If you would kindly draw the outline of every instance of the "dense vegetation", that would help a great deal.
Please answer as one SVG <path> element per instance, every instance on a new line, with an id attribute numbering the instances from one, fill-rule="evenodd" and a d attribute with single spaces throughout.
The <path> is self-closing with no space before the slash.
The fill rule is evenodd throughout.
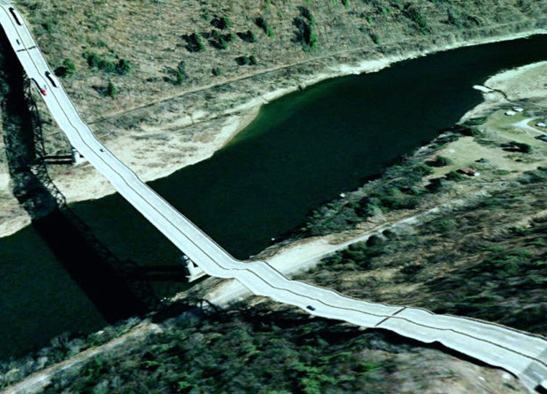
<path id="1" fill-rule="evenodd" d="M 402 385 L 423 389 L 428 387 L 417 368 L 413 374 L 408 371 L 408 355 L 412 354 L 412 363 L 421 365 L 436 375 L 434 363 L 451 358 L 441 352 L 419 347 L 408 341 L 401 343 L 398 337 L 378 332 L 363 332 L 354 327 L 321 319 L 313 319 L 291 309 L 275 312 L 263 307 L 239 308 L 228 313 L 197 317 L 189 312 L 162 325 L 162 332 L 150 335 L 136 346 L 126 346 L 122 352 L 110 352 L 89 361 L 85 366 L 55 379 L 44 392 L 48 394 L 75 393 L 143 394 L 162 393 L 204 393 L 311 394 L 361 392 L 376 394 L 398 392 Z"/>
<path id="2" fill-rule="evenodd" d="M 389 231 L 327 258 L 312 276 L 317 283 L 335 287 L 339 290 L 357 297 L 376 301 L 425 307 L 436 312 L 475 317 L 547 335 L 547 324 L 544 318 L 547 312 L 547 294 L 544 290 L 547 276 L 547 216 L 539 214 L 547 204 L 547 169 L 540 167 L 521 176 L 509 190 L 496 192 L 489 196 L 476 199 L 463 207 L 447 209 L 435 218 L 413 229 L 398 234 Z"/>

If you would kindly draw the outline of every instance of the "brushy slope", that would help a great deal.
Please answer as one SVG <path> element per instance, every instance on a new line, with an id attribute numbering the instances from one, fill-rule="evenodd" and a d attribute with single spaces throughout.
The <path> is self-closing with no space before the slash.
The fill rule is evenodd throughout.
<path id="1" fill-rule="evenodd" d="M 104 0 L 75 1 L 71 0 L 17 0 L 16 3 L 28 19 L 48 60 L 55 67 L 63 67 L 69 92 L 86 116 L 94 118 L 104 114 L 136 107 L 197 88 L 259 73 L 273 68 L 324 57 L 339 56 L 338 63 L 350 52 L 365 50 L 361 57 L 398 53 L 428 47 L 435 44 L 510 33 L 535 28 L 547 10 L 547 4 L 536 0 L 467 1 L 445 0 L 428 1 L 416 0 L 335 1 L 239 0 L 224 2 L 211 1 L 145 0 L 108 2 Z"/>

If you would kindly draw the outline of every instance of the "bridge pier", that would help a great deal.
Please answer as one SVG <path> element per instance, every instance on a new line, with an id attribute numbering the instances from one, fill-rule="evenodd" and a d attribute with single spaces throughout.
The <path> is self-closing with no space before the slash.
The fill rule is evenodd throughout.
<path id="1" fill-rule="evenodd" d="M 201 278 L 205 276 L 206 274 L 198 265 L 191 260 L 185 255 L 182 255 L 181 258 L 187 272 L 186 278 L 187 278 L 189 282 L 192 282 Z"/>

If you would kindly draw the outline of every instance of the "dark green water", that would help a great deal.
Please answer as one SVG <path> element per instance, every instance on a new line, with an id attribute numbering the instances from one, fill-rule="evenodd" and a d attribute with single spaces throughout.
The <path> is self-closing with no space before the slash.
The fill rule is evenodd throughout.
<path id="1" fill-rule="evenodd" d="M 467 111 L 481 101 L 481 95 L 471 88 L 501 70 L 547 59 L 547 36 L 460 49 L 398 64 L 374 74 L 341 78 L 322 83 L 268 104 L 251 125 L 227 146 L 208 160 L 182 170 L 165 179 L 150 184 L 235 256 L 245 258 L 268 246 L 271 238 L 290 230 L 304 221 L 307 214 L 319 204 L 337 196 L 340 192 L 356 188 L 368 177 L 378 173 L 394 160 L 433 138 L 438 129 L 452 125 Z M 91 330 L 99 328 L 104 322 L 96 310 L 77 289 L 32 229 L 28 228 L 0 241 L 0 358 L 40 345 L 48 337 L 66 330 Z M 153 266 L 177 265 L 180 253 L 119 196 L 115 195 L 103 199 L 75 204 L 73 208 L 107 246 L 120 257 Z M 184 286 L 180 283 L 160 283 L 156 286 L 166 295 Z M 34 340 L 30 333 L 37 333 Z"/>

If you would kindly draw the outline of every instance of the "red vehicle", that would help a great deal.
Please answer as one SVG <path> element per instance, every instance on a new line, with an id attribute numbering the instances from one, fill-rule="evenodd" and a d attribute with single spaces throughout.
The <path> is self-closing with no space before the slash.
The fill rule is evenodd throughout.
<path id="1" fill-rule="evenodd" d="M 41 87 L 37 81 L 33 78 L 31 78 L 32 80 L 36 85 L 38 89 L 42 94 L 42 95 L 46 96 L 47 94 L 46 88 L 45 87 Z"/>

